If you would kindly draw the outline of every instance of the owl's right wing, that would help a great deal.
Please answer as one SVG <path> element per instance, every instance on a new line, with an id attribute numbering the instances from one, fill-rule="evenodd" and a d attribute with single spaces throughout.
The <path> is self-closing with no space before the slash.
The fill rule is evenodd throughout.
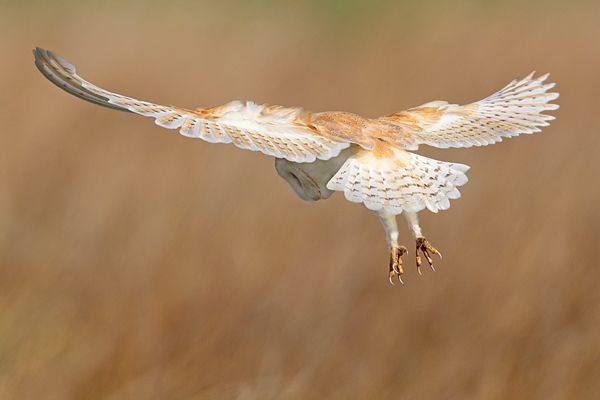
<path id="1" fill-rule="evenodd" d="M 554 84 L 543 84 L 549 74 L 534 78 L 532 73 L 523 79 L 516 79 L 494 94 L 482 100 L 462 106 L 441 101 L 435 101 L 382 117 L 377 120 L 395 126 L 403 135 L 393 134 L 392 138 L 398 136 L 400 140 L 396 140 L 400 146 L 405 142 L 410 142 L 403 148 L 416 149 L 420 143 L 440 148 L 482 146 L 501 141 L 503 137 L 511 137 L 540 131 L 539 127 L 547 125 L 554 117 L 543 113 L 543 111 L 558 109 L 558 105 L 549 102 L 559 97 L 559 93 L 547 92 Z"/>
<path id="2" fill-rule="evenodd" d="M 351 144 L 348 140 L 318 131 L 310 123 L 310 113 L 299 108 L 287 108 L 276 106 L 259 105 L 249 102 L 234 101 L 219 107 L 192 110 L 166 105 L 160 105 L 138 100 L 111 92 L 94 85 L 78 76 L 74 67 L 71 63 L 54 53 L 37 47 L 33 52 L 36 66 L 42 74 L 54 84 L 71 94 L 84 100 L 113 109 L 155 118 L 156 124 L 169 129 L 179 129 L 180 133 L 185 136 L 203 139 L 210 142 L 232 143 L 238 147 L 251 150 L 295 162 L 311 162 L 317 159 L 326 160 L 336 156 Z"/>

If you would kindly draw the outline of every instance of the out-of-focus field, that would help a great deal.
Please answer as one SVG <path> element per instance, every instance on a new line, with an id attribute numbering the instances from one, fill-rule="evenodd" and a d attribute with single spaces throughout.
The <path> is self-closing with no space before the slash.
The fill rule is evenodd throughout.
<path id="1" fill-rule="evenodd" d="M 116 2 L 97 7 L 74 2 L 0 4 L 0 399 L 301 399 L 316 398 L 397 399 L 592 399 L 600 394 L 600 170 L 600 5 L 596 2 L 494 2 L 426 3 L 310 2 L 240 4 Z M 405 285 L 391 286 L 387 280 L 387 251 L 384 232 L 377 218 L 362 206 L 346 202 L 341 194 L 313 205 L 301 202 L 277 175 L 269 156 L 190 139 L 156 126 L 151 120 L 98 107 L 71 97 L 45 80 L 34 67 L 31 51 L 36 45 L 51 49 L 73 62 L 82 76 L 102 87 L 145 100 L 188 107 L 215 106 L 235 99 L 308 108 L 313 111 L 346 110 L 373 117 L 440 99 L 462 104 L 488 96 L 518 75 L 549 72 L 561 95 L 555 121 L 541 132 L 482 148 L 442 150 L 421 147 L 421 155 L 470 164 L 469 182 L 447 212 L 420 214 L 429 241 L 445 255 L 436 261 L 437 272 L 416 273 L 412 240 L 401 217 L 402 241 L 411 251 L 405 258 Z"/>

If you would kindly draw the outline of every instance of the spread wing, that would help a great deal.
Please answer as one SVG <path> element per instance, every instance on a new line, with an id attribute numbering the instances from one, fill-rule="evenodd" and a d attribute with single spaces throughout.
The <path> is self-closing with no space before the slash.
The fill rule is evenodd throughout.
<path id="1" fill-rule="evenodd" d="M 559 97 L 558 93 L 546 92 L 556 84 L 544 84 L 548 74 L 533 79 L 533 73 L 521 80 L 515 79 L 500 91 L 480 101 L 462 106 L 440 101 L 430 102 L 417 107 L 385 116 L 378 119 L 387 123 L 397 125 L 410 135 L 415 145 L 403 147 L 409 149 L 415 149 L 420 143 L 440 148 L 482 146 L 501 141 L 503 137 L 511 137 L 540 131 L 539 127 L 548 125 L 547 121 L 554 120 L 553 116 L 541 113 L 546 110 L 555 110 L 560 106 L 547 103 Z"/>
<path id="2" fill-rule="evenodd" d="M 249 102 L 234 101 L 219 107 L 192 110 L 166 105 L 159 105 L 135 99 L 107 91 L 88 82 L 76 74 L 75 68 L 71 63 L 52 52 L 37 47 L 33 52 L 36 66 L 45 77 L 64 90 L 84 100 L 113 109 L 155 118 L 156 124 L 169 129 L 179 129 L 181 134 L 189 137 L 200 138 L 210 142 L 231 143 L 241 148 L 257 151 L 294 162 L 311 162 L 318 158 L 324 160 L 337 156 L 341 150 L 351 145 L 346 139 L 320 132 L 310 123 L 311 115 L 308 111 L 297 108 L 287 108 L 276 106 L 259 105 Z"/>

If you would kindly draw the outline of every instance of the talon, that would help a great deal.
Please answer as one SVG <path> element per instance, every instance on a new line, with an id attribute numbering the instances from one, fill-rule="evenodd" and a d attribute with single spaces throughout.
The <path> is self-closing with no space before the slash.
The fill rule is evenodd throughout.
<path id="1" fill-rule="evenodd" d="M 403 274 L 403 270 L 402 265 L 401 256 L 407 252 L 406 248 L 403 246 L 394 246 L 391 250 L 390 254 L 389 273 L 389 277 L 390 283 L 394 284 L 393 281 L 393 277 L 397 275 L 400 282 L 403 283 L 401 278 L 401 274 Z"/>
<path id="2" fill-rule="evenodd" d="M 428 263 L 433 271 L 435 272 L 435 268 L 433 266 L 433 260 L 428 252 L 439 255 L 441 260 L 441 254 L 438 250 L 431 246 L 427 240 L 423 237 L 421 237 L 416 239 L 416 260 L 417 268 L 420 274 L 420 266 L 422 262 L 419 252 L 422 252 Z"/>
<path id="3" fill-rule="evenodd" d="M 433 261 L 429 254 L 427 249 L 423 250 L 424 255 L 426 258 L 429 264 L 432 265 L 433 263 Z"/>

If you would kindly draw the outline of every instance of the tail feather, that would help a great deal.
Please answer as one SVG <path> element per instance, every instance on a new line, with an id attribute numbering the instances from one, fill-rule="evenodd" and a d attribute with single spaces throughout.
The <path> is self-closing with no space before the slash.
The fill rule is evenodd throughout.
<path id="1" fill-rule="evenodd" d="M 462 164 L 449 163 L 435 160 L 415 154 L 405 152 L 401 158 L 406 161 L 406 165 L 400 165 L 395 161 L 397 154 L 387 158 L 378 159 L 374 157 L 366 160 L 358 155 L 350 157 L 328 183 L 327 187 L 331 190 L 343 191 L 349 201 L 360 203 L 364 203 L 367 208 L 374 211 L 382 209 L 394 214 L 399 214 L 404 211 L 411 212 L 417 212 L 426 208 L 433 212 L 449 208 L 450 200 L 460 197 L 460 193 L 457 187 L 465 184 L 468 180 L 465 174 L 469 167 Z M 404 150 L 393 150 L 398 153 Z"/>

